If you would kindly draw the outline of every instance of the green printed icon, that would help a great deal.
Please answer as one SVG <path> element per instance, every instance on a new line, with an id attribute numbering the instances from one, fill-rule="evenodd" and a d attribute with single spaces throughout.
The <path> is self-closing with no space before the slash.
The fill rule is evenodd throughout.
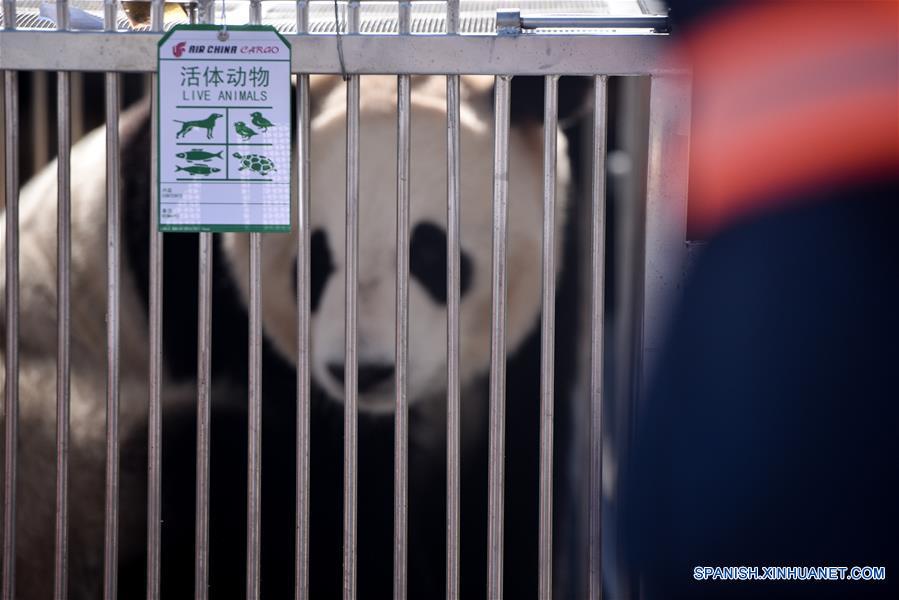
<path id="1" fill-rule="evenodd" d="M 259 128 L 264 132 L 270 127 L 274 127 L 274 124 L 270 122 L 267 118 L 263 116 L 261 112 L 252 112 L 251 114 L 253 126 L 254 125 Z"/>
<path id="2" fill-rule="evenodd" d="M 259 133 L 250 128 L 242 121 L 237 121 L 234 126 L 236 133 L 241 137 L 243 141 L 247 141 Z"/>
<path id="3" fill-rule="evenodd" d="M 183 171 L 193 175 L 191 176 L 202 175 L 207 176 L 211 174 L 219 172 L 221 169 L 214 167 L 207 166 L 207 165 L 194 164 L 186 167 L 176 165 L 176 171 Z"/>
<path id="4" fill-rule="evenodd" d="M 275 165 L 271 159 L 265 156 L 256 154 L 250 154 L 242 155 L 236 151 L 233 156 L 241 161 L 240 172 L 247 168 L 264 176 L 272 171 L 276 171 Z"/>
<path id="5" fill-rule="evenodd" d="M 216 153 L 208 152 L 198 148 L 194 148 L 189 151 L 177 153 L 175 157 L 194 162 L 207 162 L 214 158 L 223 158 L 222 151 Z"/>
<path id="6" fill-rule="evenodd" d="M 181 128 L 176 135 L 176 139 L 180 139 L 192 130 L 195 129 L 205 129 L 207 139 L 213 139 L 213 132 L 217 119 L 222 118 L 224 115 L 217 113 L 212 113 L 206 119 L 188 121 L 174 120 L 176 122 L 181 124 Z"/>

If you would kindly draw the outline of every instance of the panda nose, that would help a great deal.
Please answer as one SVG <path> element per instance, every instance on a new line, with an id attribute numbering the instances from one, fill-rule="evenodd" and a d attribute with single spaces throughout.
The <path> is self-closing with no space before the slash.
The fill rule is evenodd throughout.
<path id="1" fill-rule="evenodd" d="M 368 391 L 385 381 L 389 380 L 394 375 L 394 366 L 381 364 L 360 364 L 358 368 L 358 390 L 363 393 Z M 343 384 L 345 380 L 345 371 L 344 364 L 332 363 L 326 366 L 330 374 L 338 381 Z"/>

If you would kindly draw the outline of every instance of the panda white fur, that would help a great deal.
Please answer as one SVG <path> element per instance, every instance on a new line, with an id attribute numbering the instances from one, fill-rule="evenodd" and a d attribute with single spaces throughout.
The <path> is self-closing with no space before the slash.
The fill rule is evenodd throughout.
<path id="1" fill-rule="evenodd" d="M 443 589 L 445 438 L 445 90 L 443 78 L 420 78 L 413 86 L 409 398 L 412 412 L 410 483 L 410 591 L 429 595 Z M 395 77 L 364 77 L 362 88 L 359 298 L 360 414 L 360 588 L 389 593 L 392 490 L 392 405 L 395 281 Z M 345 116 L 343 88 L 335 78 L 315 78 L 312 130 L 312 316 L 313 412 L 312 585 L 317 597 L 335 597 L 340 584 L 340 495 L 342 460 L 343 261 Z M 486 491 L 486 377 L 489 361 L 493 138 L 491 86 L 464 77 L 462 119 L 462 271 L 463 490 L 463 588 L 482 593 Z M 295 234 L 264 237 L 263 263 L 264 393 L 263 590 L 270 594 L 289 589 L 292 558 L 295 375 L 292 369 L 296 354 Z M 105 260 L 103 131 L 95 131 L 73 151 L 73 370 L 98 374 L 84 392 L 73 382 L 73 447 L 83 447 L 95 467 L 103 460 L 105 337 Z M 52 164 L 23 190 L 21 204 L 21 344 L 23 356 L 50 359 L 32 380 L 23 357 L 20 437 L 42 439 L 40 465 L 28 464 L 28 452 L 20 452 L 20 490 L 51 469 L 54 423 L 52 358 L 55 354 L 55 171 Z M 516 452 L 514 426 L 518 409 L 536 413 L 537 362 L 516 369 L 514 356 L 527 344 L 533 351 L 540 310 L 540 237 L 542 214 L 542 129 L 538 122 L 513 122 L 510 147 L 507 349 L 511 357 L 508 454 Z M 124 231 L 122 309 L 123 416 L 126 445 L 144 438 L 139 424 L 146 415 L 146 310 L 148 293 L 149 131 L 146 105 L 122 116 Z M 245 466 L 245 406 L 214 398 L 211 589 L 217 598 L 242 588 L 242 527 Z M 165 395 L 169 411 L 164 431 L 163 590 L 190 590 L 193 535 L 193 406 L 181 390 Z M 214 251 L 213 375 L 232 398 L 246 385 L 247 239 L 243 234 L 216 236 Z M 178 234 L 165 236 L 164 360 L 167 379 L 191 386 L 195 375 L 196 289 L 196 235 Z M 19 513 L 19 571 L 50 580 L 45 563 L 28 561 L 52 548 L 52 530 Z M 86 567 L 79 576 L 99 583 L 103 515 L 89 510 L 71 527 L 84 528 L 91 542 L 81 550 Z M 142 536 L 136 531 L 133 545 L 122 532 L 122 595 L 143 585 Z M 516 476 L 537 464 L 510 460 L 507 487 L 510 519 L 519 503 L 536 528 L 536 479 L 532 498 L 516 498 Z M 563 228 L 569 175 L 564 136 L 560 137 L 557 223 Z M 516 567 L 516 526 L 507 527 L 507 573 Z M 536 555 L 536 544 L 521 552 L 524 569 Z M 102 491 L 102 469 L 84 485 Z M 520 436 L 536 443 L 536 428 L 531 423 Z M 36 502 L 52 508 L 52 487 Z"/>
<path id="2" fill-rule="evenodd" d="M 106 303 L 106 271 L 105 128 L 100 128 L 90 133 L 73 148 L 71 160 L 72 183 L 71 198 L 71 351 L 74 368 L 82 364 L 86 368 L 105 365 L 106 345 L 105 307 Z M 20 291 L 19 342 L 20 354 L 42 358 L 56 354 L 57 180 L 57 165 L 55 159 L 21 188 L 19 201 Z M 148 355 L 146 340 L 145 312 L 141 308 L 133 272 L 126 268 L 121 273 L 120 309 L 123 316 L 120 334 L 122 375 L 135 375 L 146 370 Z M 143 123 L 142 117 L 149 105 L 144 103 L 123 114 L 120 130 L 124 144 L 128 144 Z M 0 307 L 5 311 L 6 266 L 4 260 L 0 267 Z M 0 240 L 6 249 L 6 211 L 0 217 Z M 5 340 L 6 322 L 2 320 L 0 328 Z"/>
<path id="3" fill-rule="evenodd" d="M 105 474 L 106 324 L 105 132 L 101 128 L 89 134 L 72 149 L 71 346 L 71 384 L 69 461 L 69 593 L 72 598 L 96 598 L 102 594 Z M 17 454 L 16 585 L 18 598 L 44 598 L 52 596 L 54 564 L 57 306 L 56 269 L 57 260 L 56 225 L 57 185 L 55 160 L 20 189 L 19 425 Z M 120 387 L 120 435 L 127 441 L 146 426 L 148 357 L 145 319 L 131 270 L 121 272 Z M 145 528 L 145 514 L 146 448 L 124 442 L 121 451 L 121 556 L 126 559 Z M 123 115 L 121 133 L 124 140 L 129 140 L 147 107 L 143 105 Z M 175 403 L 190 401 L 187 388 L 163 394 Z M 0 307 L 5 311 L 5 259 L 0 266 Z M 0 236 L 5 254 L 5 210 L 0 215 Z M 4 340 L 6 321 L 0 321 Z"/>
<path id="4" fill-rule="evenodd" d="M 20 389 L 19 438 L 17 454 L 18 476 L 16 514 L 16 598 L 52 598 L 54 587 L 55 491 L 56 463 L 55 447 L 56 366 L 54 361 L 29 358 L 21 363 L 19 378 Z M 102 370 L 78 368 L 71 372 L 71 429 L 69 445 L 68 498 L 68 595 L 76 600 L 102 597 L 105 483 L 105 374 Z M 118 516 L 120 561 L 129 566 L 128 577 L 135 580 L 132 566 L 142 554 L 146 524 L 146 423 L 140 407 L 147 404 L 146 380 L 128 376 L 120 381 L 121 420 L 119 426 L 122 443 L 120 447 L 119 512 Z M 194 386 L 180 386 L 163 392 L 168 404 L 187 404 L 196 396 Z M 123 590 L 122 598 L 136 596 Z M 0 446 L 0 460 L 5 453 Z M 130 583 L 125 589 L 134 592 Z"/>

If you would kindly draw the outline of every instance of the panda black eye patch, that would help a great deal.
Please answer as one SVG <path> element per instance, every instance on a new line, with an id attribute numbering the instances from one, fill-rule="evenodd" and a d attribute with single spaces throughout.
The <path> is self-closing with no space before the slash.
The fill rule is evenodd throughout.
<path id="1" fill-rule="evenodd" d="M 319 305 L 328 279 L 334 271 L 334 265 L 328 243 L 326 233 L 320 229 L 312 233 L 310 241 L 310 288 L 311 311 L 315 312 Z M 294 277 L 296 280 L 296 269 L 294 269 Z"/>
<path id="2" fill-rule="evenodd" d="M 414 227 L 411 237 L 410 250 L 410 273 L 425 289 L 434 301 L 445 304 L 447 300 L 447 238 L 443 229 L 437 225 L 429 222 L 421 222 Z M 470 286 L 472 267 L 470 257 L 462 250 L 460 261 L 460 295 L 464 296 Z"/>

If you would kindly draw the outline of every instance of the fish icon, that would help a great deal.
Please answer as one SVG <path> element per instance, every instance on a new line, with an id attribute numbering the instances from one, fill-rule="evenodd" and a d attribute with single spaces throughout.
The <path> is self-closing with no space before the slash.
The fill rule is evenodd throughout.
<path id="1" fill-rule="evenodd" d="M 184 171 L 192 175 L 202 175 L 207 176 L 213 173 L 216 173 L 220 171 L 220 169 L 215 167 L 211 167 L 206 165 L 191 165 L 186 167 L 180 166 L 176 166 L 176 171 Z"/>
<path id="2" fill-rule="evenodd" d="M 223 158 L 222 151 L 215 153 L 208 152 L 201 149 L 195 149 L 197 148 L 176 154 L 177 158 L 185 159 L 189 161 L 208 161 L 214 158 Z"/>

